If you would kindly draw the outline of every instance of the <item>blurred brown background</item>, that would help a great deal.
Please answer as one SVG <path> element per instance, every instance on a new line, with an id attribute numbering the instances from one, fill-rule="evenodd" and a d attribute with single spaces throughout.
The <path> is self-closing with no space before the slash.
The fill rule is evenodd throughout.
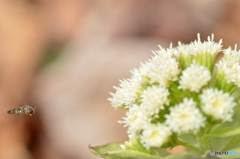
<path id="1" fill-rule="evenodd" d="M 127 141 L 126 129 L 116 122 L 124 116 L 124 110 L 114 110 L 107 99 L 110 97 L 109 93 L 114 91 L 112 86 L 118 85 L 118 79 L 126 78 L 130 76 L 129 70 L 139 66 L 139 61 L 144 61 L 152 56 L 151 50 L 157 50 L 159 44 L 167 48 L 171 41 L 175 46 L 178 40 L 187 43 L 196 38 L 197 33 L 201 33 L 202 40 L 214 32 L 216 41 L 222 38 L 224 47 L 233 46 L 240 43 L 240 16 L 240 1 L 234 0 L 204 0 L 200 1 L 190 0 L 137 0 L 121 1 L 72 0 L 1 0 L 0 5 L 0 103 L 0 142 L 0 159 L 98 159 L 87 150 L 89 143 L 94 146 L 116 141 Z M 18 116 L 10 117 L 6 112 L 10 109 L 24 105 L 29 104 L 37 107 L 37 113 L 32 116 Z M 181 148 L 173 151 L 176 153 L 182 150 Z"/>

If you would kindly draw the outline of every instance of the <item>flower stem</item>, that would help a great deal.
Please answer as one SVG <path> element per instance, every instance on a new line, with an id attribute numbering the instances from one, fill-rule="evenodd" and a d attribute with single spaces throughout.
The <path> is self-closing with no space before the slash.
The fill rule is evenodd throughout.
<path id="1" fill-rule="evenodd" d="M 203 151 L 196 147 L 188 143 L 178 140 L 177 144 L 180 145 L 181 145 L 190 149 L 193 150 L 199 154 L 201 154 L 202 156 L 203 152 Z"/>

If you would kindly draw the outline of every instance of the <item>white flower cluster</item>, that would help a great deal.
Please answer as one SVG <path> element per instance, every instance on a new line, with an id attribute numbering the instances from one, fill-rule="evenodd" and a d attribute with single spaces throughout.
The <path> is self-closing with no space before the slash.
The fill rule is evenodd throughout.
<path id="1" fill-rule="evenodd" d="M 202 43 L 200 38 L 200 34 L 198 34 L 198 40 L 197 40 L 190 44 L 190 49 L 191 47 L 194 53 L 195 54 L 200 54 L 200 55 L 204 54 L 208 54 L 215 55 L 219 52 L 221 51 L 222 47 L 221 42 L 222 44 L 222 40 L 221 40 L 217 43 L 216 43 L 212 40 L 214 40 L 214 35 L 212 34 L 211 38 L 209 35 L 208 39 L 209 40 Z"/>
<path id="2" fill-rule="evenodd" d="M 113 87 L 117 90 L 115 94 L 111 93 L 112 96 L 114 96 L 114 98 L 108 99 L 112 102 L 112 106 L 116 108 L 121 106 L 124 105 L 124 106 L 129 107 L 134 104 L 137 97 L 137 93 L 141 88 L 141 82 L 140 80 L 134 79 L 133 78 L 131 79 L 120 80 L 120 87 Z"/>
<path id="3" fill-rule="evenodd" d="M 227 93 L 224 93 L 223 91 L 211 88 L 207 89 L 205 89 L 200 96 L 201 101 L 202 105 L 203 112 L 215 118 L 215 119 L 219 119 L 225 121 L 231 121 L 232 119 L 233 109 L 236 105 L 235 101 L 234 103 L 234 98 Z"/>
<path id="4" fill-rule="evenodd" d="M 240 87 L 240 51 L 237 51 L 235 47 L 235 50 L 231 50 L 231 48 L 229 48 L 223 51 L 224 55 L 222 59 L 221 59 L 217 65 L 218 69 L 218 73 L 223 75 L 227 81 L 227 83 L 231 83 L 231 82 L 235 84 L 239 87 Z"/>
<path id="5" fill-rule="evenodd" d="M 166 125 L 168 125 L 173 132 L 175 132 L 179 133 L 192 131 L 197 132 L 199 128 L 204 126 L 205 117 L 201 114 L 200 110 L 196 107 L 196 102 L 195 102 L 191 99 L 184 98 L 182 103 L 180 103 L 180 104 L 170 108 L 170 114 L 167 114 L 166 117 Z"/>
<path id="6" fill-rule="evenodd" d="M 161 147 L 166 141 L 167 143 L 168 138 L 170 137 L 172 133 L 170 129 L 166 126 L 162 124 L 158 123 L 159 124 L 148 124 L 145 128 L 140 138 L 144 144 L 146 148 L 155 147 Z"/>
<path id="7" fill-rule="evenodd" d="M 164 109 L 164 105 L 168 105 L 169 103 L 168 94 L 169 96 L 169 91 L 165 88 L 164 88 L 153 86 L 154 87 L 150 87 L 143 91 L 141 97 L 142 97 L 142 101 L 141 108 L 146 112 L 144 113 L 148 113 L 149 116 L 153 115 L 157 115 L 160 109 Z"/>
<path id="8" fill-rule="evenodd" d="M 179 82 L 180 84 L 179 88 L 181 88 L 185 90 L 187 89 L 191 91 L 198 92 L 199 92 L 201 88 L 207 84 L 210 80 L 211 78 L 211 74 L 207 68 L 203 66 L 196 64 L 191 64 L 187 69 L 183 70 L 182 75 Z"/>
<path id="9" fill-rule="evenodd" d="M 179 46 L 176 48 L 180 51 L 181 55 L 182 56 L 187 57 L 185 56 L 193 55 L 195 56 L 199 54 L 201 56 L 208 54 L 216 56 L 215 55 L 221 51 L 222 47 L 221 42 L 222 44 L 222 40 L 221 40 L 217 43 L 214 42 L 214 36 L 208 37 L 208 41 L 202 42 L 201 43 L 200 34 L 198 34 L 198 39 L 193 42 L 189 44 L 185 45 L 180 42 L 179 41 Z"/>
<path id="10" fill-rule="evenodd" d="M 147 75 L 150 79 L 150 83 L 152 84 L 157 83 L 161 86 L 163 87 L 167 87 L 168 86 L 170 82 L 175 81 L 178 79 L 178 74 L 180 73 L 179 64 L 179 63 L 172 53 L 171 51 L 167 52 L 163 49 L 161 49 L 150 61 L 149 70 Z"/>
<path id="11" fill-rule="evenodd" d="M 115 88 L 117 92 L 111 93 L 112 97 L 110 100 L 114 108 L 123 108 L 128 110 L 126 115 L 120 123 L 124 123 L 128 128 L 127 133 L 132 137 L 139 138 L 146 148 L 159 147 L 167 143 L 169 138 L 174 134 L 180 135 L 184 133 L 198 133 L 201 128 L 204 128 L 206 122 L 216 121 L 220 122 L 231 121 L 233 116 L 235 105 L 234 98 L 229 94 L 233 92 L 228 91 L 228 87 L 225 88 L 224 85 L 213 83 L 220 80 L 215 78 L 223 78 L 230 83 L 234 83 L 236 87 L 240 85 L 240 52 L 238 51 L 229 49 L 223 50 L 224 56 L 216 65 L 218 69 L 214 69 L 215 62 L 215 58 L 218 52 L 222 51 L 221 41 L 214 43 L 213 36 L 207 40 L 209 41 L 201 42 L 200 37 L 191 44 L 179 44 L 179 47 L 166 49 L 160 48 L 160 50 L 155 52 L 153 58 L 145 63 L 142 63 L 140 68 L 130 71 L 134 75 L 129 79 L 120 81 L 120 86 Z"/>

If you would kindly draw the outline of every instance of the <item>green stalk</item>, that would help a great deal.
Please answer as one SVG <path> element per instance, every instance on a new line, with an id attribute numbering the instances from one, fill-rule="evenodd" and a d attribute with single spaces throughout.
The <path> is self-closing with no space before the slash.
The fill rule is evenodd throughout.
<path id="1" fill-rule="evenodd" d="M 177 143 L 177 144 L 188 148 L 196 152 L 201 155 L 203 154 L 203 151 L 200 149 L 188 143 L 178 140 Z"/>

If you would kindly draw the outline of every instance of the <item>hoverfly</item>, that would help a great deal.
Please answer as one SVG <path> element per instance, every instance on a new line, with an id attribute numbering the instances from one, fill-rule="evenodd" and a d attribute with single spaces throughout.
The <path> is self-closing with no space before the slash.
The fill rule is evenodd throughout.
<path id="1" fill-rule="evenodd" d="M 12 109 L 6 112 L 9 114 L 22 115 L 28 115 L 33 116 L 31 115 L 35 113 L 35 110 L 36 108 L 32 106 L 26 105 L 24 106 Z"/>

